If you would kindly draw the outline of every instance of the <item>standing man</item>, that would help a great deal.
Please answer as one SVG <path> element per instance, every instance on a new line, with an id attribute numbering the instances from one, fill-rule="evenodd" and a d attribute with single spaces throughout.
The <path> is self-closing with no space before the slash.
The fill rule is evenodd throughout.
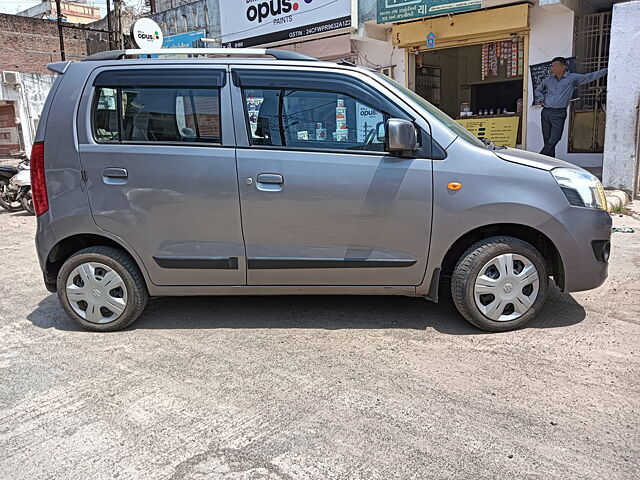
<path id="1" fill-rule="evenodd" d="M 607 68 L 585 74 L 580 74 L 567 72 L 567 60 L 563 57 L 557 57 L 552 60 L 551 67 L 551 73 L 536 89 L 534 93 L 536 100 L 540 102 L 543 107 L 541 115 L 541 120 L 544 146 L 540 153 L 548 156 L 555 157 L 555 147 L 561 139 L 567 114 L 567 108 L 572 98 L 573 91 L 576 87 L 593 81 L 607 74 Z"/>

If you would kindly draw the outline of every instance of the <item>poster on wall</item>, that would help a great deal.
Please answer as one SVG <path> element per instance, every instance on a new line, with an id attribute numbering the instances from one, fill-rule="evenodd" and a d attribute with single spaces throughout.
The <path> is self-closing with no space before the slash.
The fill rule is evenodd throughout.
<path id="1" fill-rule="evenodd" d="M 473 10 L 482 8 L 482 0 L 377 0 L 377 23 L 384 23 L 404 20 Z"/>
<path id="2" fill-rule="evenodd" d="M 304 37 L 323 33 L 333 33 L 346 30 L 356 26 L 352 19 L 352 0 L 219 0 L 220 10 L 222 46 L 240 48 L 291 40 L 303 39 Z"/>
<path id="3" fill-rule="evenodd" d="M 481 139 L 485 138 L 490 140 L 497 146 L 516 147 L 517 136 L 520 120 L 520 116 L 508 116 L 510 117 L 478 118 L 461 119 L 455 120 L 475 136 Z"/>

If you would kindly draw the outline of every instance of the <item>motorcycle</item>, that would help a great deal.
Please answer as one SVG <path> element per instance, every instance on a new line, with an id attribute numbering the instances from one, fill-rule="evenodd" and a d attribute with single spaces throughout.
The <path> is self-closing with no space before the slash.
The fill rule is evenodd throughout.
<path id="1" fill-rule="evenodd" d="M 29 158 L 23 153 L 18 167 L 8 166 L 0 166 L 0 206 L 11 213 L 23 209 L 34 215 L 31 187 L 30 170 Z"/>

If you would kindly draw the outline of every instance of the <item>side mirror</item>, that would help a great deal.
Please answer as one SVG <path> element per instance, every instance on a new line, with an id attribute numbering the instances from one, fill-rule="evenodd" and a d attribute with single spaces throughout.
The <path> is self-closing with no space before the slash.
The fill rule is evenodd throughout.
<path id="1" fill-rule="evenodd" d="M 408 154 L 415 151 L 417 146 L 417 134 L 416 129 L 412 122 L 402 119 L 396 118 L 392 118 L 387 121 L 386 131 L 387 135 L 388 149 L 390 153 L 404 154 Z"/>

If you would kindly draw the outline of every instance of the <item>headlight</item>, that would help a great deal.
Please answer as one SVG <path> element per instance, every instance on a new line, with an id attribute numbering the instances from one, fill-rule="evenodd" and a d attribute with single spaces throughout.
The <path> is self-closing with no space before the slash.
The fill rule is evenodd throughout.
<path id="1" fill-rule="evenodd" d="M 574 206 L 587 207 L 607 210 L 607 205 L 603 187 L 597 178 L 593 175 L 583 170 L 568 168 L 557 168 L 551 171 L 551 172 L 570 204 Z"/>

